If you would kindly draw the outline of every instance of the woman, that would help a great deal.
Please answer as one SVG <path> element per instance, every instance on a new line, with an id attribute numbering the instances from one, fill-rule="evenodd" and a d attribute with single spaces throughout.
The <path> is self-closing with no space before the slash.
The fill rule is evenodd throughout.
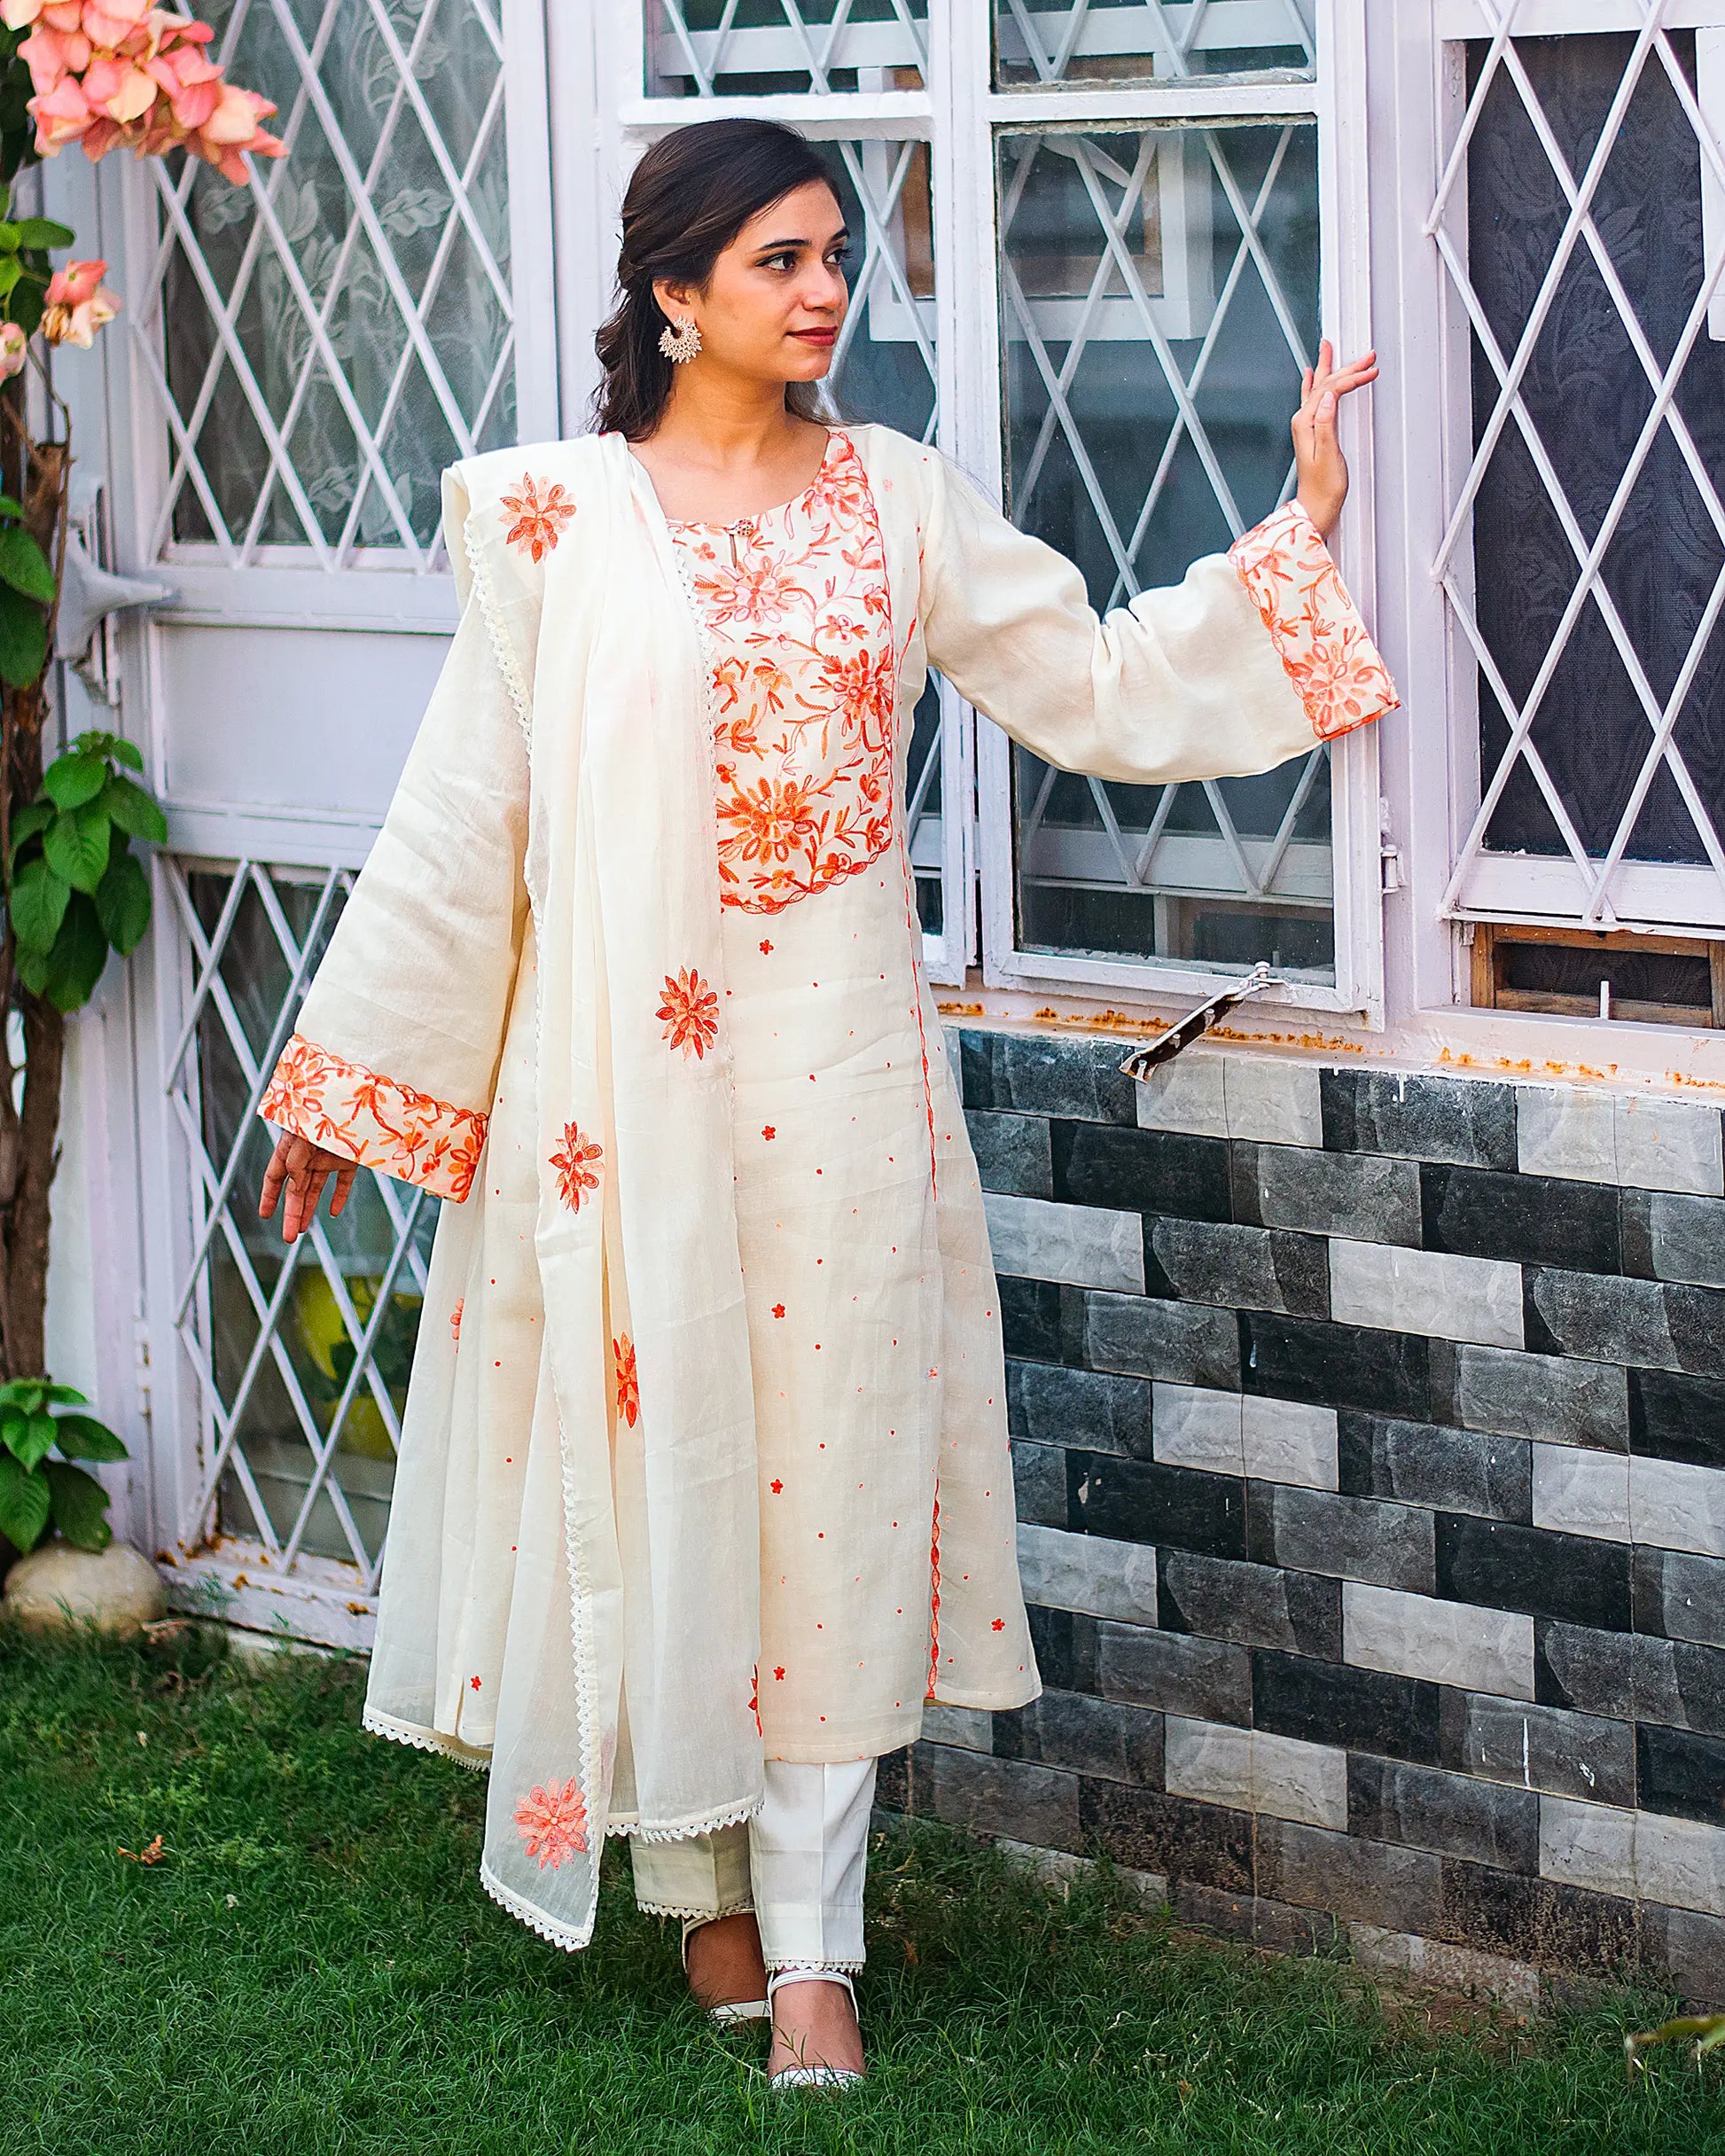
<path id="1" fill-rule="evenodd" d="M 682 1918 L 691 1987 L 721 2018 L 772 2015 L 771 2074 L 782 2087 L 855 2075 L 862 2062 L 848 1973 L 862 1965 L 862 1885 L 876 1759 L 917 1737 L 925 1699 L 1005 1710 L 1039 1691 L 1016 1566 L 1000 1329 L 978 1178 L 926 983 L 902 808 L 910 718 L 930 665 L 1042 757 L 1135 784 L 1260 771 L 1392 707 L 1394 692 L 1323 547 L 1346 492 L 1334 410 L 1375 369 L 1320 363 L 1294 424 L 1300 497 L 1234 549 L 1098 623 L 1071 564 L 1009 525 L 936 455 L 883 427 L 823 424 L 816 398 L 847 306 L 842 215 L 815 152 L 791 129 L 726 120 L 673 133 L 640 160 L 624 201 L 619 307 L 601 332 L 597 434 L 465 460 L 446 477 L 446 527 L 464 608 L 445 669 L 384 824 L 261 1106 L 278 1137 L 260 1207 L 297 1238 L 332 1177 L 336 1212 L 365 1164 L 444 1197 L 408 1402 L 364 1720 L 375 1731 L 491 1768 L 482 1880 L 502 1903 L 566 1949 L 589 1940 L 604 1834 L 628 1834 L 641 1905 Z"/>

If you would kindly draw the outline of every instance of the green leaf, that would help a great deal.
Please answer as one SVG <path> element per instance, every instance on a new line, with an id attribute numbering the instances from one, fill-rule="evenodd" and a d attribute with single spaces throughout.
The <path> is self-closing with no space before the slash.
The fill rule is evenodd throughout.
<path id="1" fill-rule="evenodd" d="M 108 779 L 101 798 L 101 808 L 121 832 L 157 844 L 166 843 L 168 834 L 167 824 L 160 807 L 148 793 L 121 774 L 116 774 Z"/>
<path id="2" fill-rule="evenodd" d="M 140 862 L 128 850 L 115 852 L 94 894 L 97 913 L 105 938 L 121 957 L 129 956 L 142 941 L 149 926 L 152 910 L 152 895 L 149 879 Z"/>
<path id="3" fill-rule="evenodd" d="M 91 899 L 74 892 L 55 944 L 44 961 L 41 988 L 35 988 L 64 1014 L 87 1004 L 107 962 L 110 949 Z M 18 952 L 19 972 L 23 977 L 25 957 L 38 955 Z"/>
<path id="4" fill-rule="evenodd" d="M 143 753 L 137 744 L 122 737 L 109 736 L 106 752 L 117 762 L 123 763 L 140 772 L 144 769 Z"/>
<path id="5" fill-rule="evenodd" d="M 53 1449 L 57 1435 L 54 1418 L 43 1411 L 26 1416 L 8 1418 L 3 1432 L 8 1451 L 27 1468 L 33 1468 Z"/>
<path id="6" fill-rule="evenodd" d="M 43 791 L 58 808 L 64 809 L 74 808 L 96 798 L 109 782 L 107 768 L 102 756 L 74 748 L 57 757 L 49 766 L 43 779 Z"/>
<path id="7" fill-rule="evenodd" d="M 43 852 L 49 866 L 77 891 L 93 894 L 108 864 L 112 826 L 105 808 L 98 802 L 90 802 L 74 809 L 61 811 L 43 835 Z"/>
<path id="8" fill-rule="evenodd" d="M 35 538 L 19 525 L 0 529 L 0 580 L 19 592 L 44 605 L 51 604 L 57 596 L 58 585 L 51 565 Z"/>
<path id="9" fill-rule="evenodd" d="M 109 1495 L 94 1477 L 77 1466 L 50 1460 L 39 1471 L 47 1478 L 51 1494 L 53 1523 L 62 1536 L 75 1546 L 90 1551 L 102 1551 L 112 1539 L 112 1530 L 105 1516 L 110 1502 Z"/>
<path id="10" fill-rule="evenodd" d="M 48 1524 L 52 1499 L 51 1487 L 43 1471 L 27 1471 L 8 1454 L 0 1454 L 0 1532 L 22 1552 L 33 1548 Z"/>
<path id="11" fill-rule="evenodd" d="M 0 1446 L 27 1467 L 33 1466 L 40 1455 L 32 1456 L 28 1417 L 14 1410 L 0 1411 Z"/>
<path id="12" fill-rule="evenodd" d="M 14 938 L 25 949 L 44 954 L 51 950 L 59 932 L 71 894 L 71 886 L 42 858 L 33 858 L 17 871 L 9 896 Z"/>
<path id="13" fill-rule="evenodd" d="M 15 689 L 27 686 L 40 676 L 47 661 L 46 620 L 41 607 L 4 586 L 0 584 L 0 680 Z"/>
<path id="14" fill-rule="evenodd" d="M 53 803 L 37 799 L 19 808 L 12 817 L 11 825 L 12 855 L 14 861 L 20 848 L 35 836 L 52 820 L 55 811 Z"/>
<path id="15" fill-rule="evenodd" d="M 71 246 L 75 242 L 75 234 L 72 230 L 55 221 L 38 217 L 27 217 L 17 223 L 18 239 L 15 244 L 27 248 L 40 249 L 53 249 Z"/>
<path id="16" fill-rule="evenodd" d="M 117 1434 L 93 1417 L 69 1413 L 55 1419 L 56 1446 L 64 1457 L 112 1462 L 129 1457 L 128 1448 Z"/>
<path id="17" fill-rule="evenodd" d="M 76 1388 L 67 1385 L 50 1381 L 43 1386 L 43 1396 L 45 1402 L 51 1404 L 89 1405 L 88 1397 Z"/>
<path id="18" fill-rule="evenodd" d="M 9 494 L 0 493 L 0 516 L 5 516 L 21 518 L 25 513 L 22 503 Z"/>
<path id="19" fill-rule="evenodd" d="M 0 249 L 15 250 L 22 244 L 22 233 L 19 224 L 10 220 L 0 220 Z"/>
<path id="20" fill-rule="evenodd" d="M 0 1406 L 15 1408 L 27 1415 L 40 1409 L 46 1398 L 46 1386 L 44 1380 L 34 1379 L 12 1380 L 0 1387 Z"/>

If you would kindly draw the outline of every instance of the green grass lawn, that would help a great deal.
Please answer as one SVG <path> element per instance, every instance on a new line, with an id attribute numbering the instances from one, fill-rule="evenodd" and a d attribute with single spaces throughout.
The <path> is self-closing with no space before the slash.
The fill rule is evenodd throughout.
<path id="1" fill-rule="evenodd" d="M 566 1957 L 494 1907 L 478 1885 L 483 1778 L 361 1733 L 362 1666 L 302 1656 L 209 1662 L 207 1643 L 44 1647 L 0 1632 L 0 2150 L 71 2156 L 273 2156 L 276 2152 L 411 2152 L 413 2156 L 538 2156 L 775 2152 L 1312 2152 L 1314 2156 L 1518 2156 L 1725 2152 L 1725 2074 L 1666 2051 L 1636 2089 L 1625 2086 L 1621 2033 L 1668 2004 L 1643 1995 L 1532 2025 L 1382 1990 L 1339 1962 L 1289 1962 L 1174 1931 L 1100 1875 L 1063 1896 L 959 1836 L 923 1827 L 880 1839 L 872 1862 L 870 1963 L 860 1989 L 873 2075 L 846 2097 L 777 2097 L 765 2087 L 759 2034 L 713 2035 L 682 1992 L 673 1931 L 636 1915 L 615 1849 L 594 1949 Z M 161 1836 L 162 1858 L 148 1867 L 123 1856 Z"/>

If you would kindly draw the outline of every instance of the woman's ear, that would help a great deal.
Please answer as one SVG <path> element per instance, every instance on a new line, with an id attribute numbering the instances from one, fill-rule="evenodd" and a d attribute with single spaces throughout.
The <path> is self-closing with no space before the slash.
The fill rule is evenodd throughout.
<path id="1" fill-rule="evenodd" d="M 686 318 L 691 313 L 695 299 L 694 288 L 685 284 L 665 279 L 655 279 L 652 286 L 652 295 L 662 314 L 669 320 Z"/>

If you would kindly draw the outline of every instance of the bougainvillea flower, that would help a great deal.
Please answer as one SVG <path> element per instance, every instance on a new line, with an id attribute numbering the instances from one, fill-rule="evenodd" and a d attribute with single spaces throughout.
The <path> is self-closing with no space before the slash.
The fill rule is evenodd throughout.
<path id="1" fill-rule="evenodd" d="M 107 263 L 100 260 L 71 262 L 53 275 L 48 285 L 41 326 L 45 340 L 55 345 L 70 342 L 87 348 L 92 344 L 95 332 L 114 318 L 120 309 L 120 299 L 101 282 Z"/>
<path id="2" fill-rule="evenodd" d="M 27 348 L 27 336 L 21 325 L 12 322 L 0 323 L 0 380 L 10 379 L 21 371 L 25 365 Z"/>

